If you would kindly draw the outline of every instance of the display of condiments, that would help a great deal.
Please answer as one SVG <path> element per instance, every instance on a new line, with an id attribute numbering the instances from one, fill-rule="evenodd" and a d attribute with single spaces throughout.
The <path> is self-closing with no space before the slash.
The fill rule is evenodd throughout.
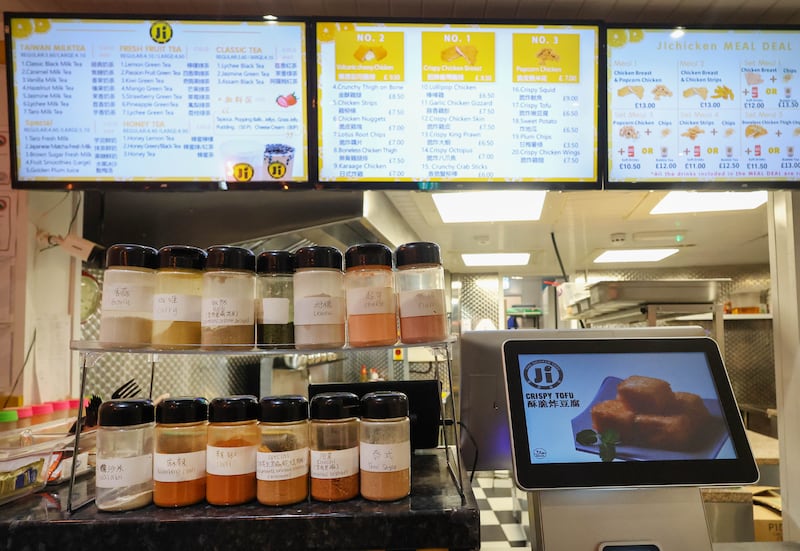
<path id="1" fill-rule="evenodd" d="M 203 271 L 206 260 L 206 251 L 195 247 L 174 245 L 162 247 L 158 252 L 158 268 L 155 274 L 155 282 L 153 306 L 152 344 L 154 348 L 181 349 L 199 345 L 201 341 L 201 320 L 203 281 Z"/>
<path id="2" fill-rule="evenodd" d="M 254 304 L 256 283 L 255 268 L 255 255 L 247 248 L 231 246 L 212 246 L 207 249 L 206 267 L 202 277 L 201 342 L 203 348 L 214 349 L 248 345 L 253 347 L 255 340 Z"/>
<path id="3" fill-rule="evenodd" d="M 205 398 L 197 397 L 166 398 L 156 405 L 155 449 L 153 472 L 154 483 L 153 492 L 153 500 L 156 505 L 164 507 L 179 507 L 194 504 L 204 500 L 206 496 L 206 470 L 208 402 Z"/>
<path id="4" fill-rule="evenodd" d="M 259 401 L 261 409 L 259 426 L 261 433 L 261 441 L 257 455 L 257 498 L 260 503 L 267 505 L 285 505 L 299 502 L 308 498 L 309 474 L 309 409 L 307 400 L 302 396 L 272 396 L 263 398 Z"/>
<path id="5" fill-rule="evenodd" d="M 98 509 L 106 511 L 124 511 L 142 507 L 152 503 L 153 485 L 153 460 L 154 412 L 153 402 L 147 399 L 122 399 L 103 402 L 100 406 L 98 416 L 96 463 L 96 495 L 95 502 Z"/>
<path id="6" fill-rule="evenodd" d="M 360 494 L 366 499 L 377 501 L 392 501 L 408 496 L 411 488 L 411 455 L 409 409 L 408 398 L 404 393 L 389 391 L 378 391 L 365 394 L 361 400 L 360 448 Z"/>
<path id="7" fill-rule="evenodd" d="M 118 244 L 110 246 L 106 252 L 106 264 L 101 305 L 101 318 L 99 339 L 104 345 L 123 347 L 143 347 L 150 344 L 152 331 L 153 309 L 153 295 L 155 284 L 155 270 L 157 266 L 157 252 L 155 248 L 133 244 Z"/>
<path id="8" fill-rule="evenodd" d="M 429 242 L 415 242 L 402 245 L 394 252 L 397 267 L 396 286 L 398 295 L 401 342 L 408 344 L 441 341 L 446 340 L 448 333 L 444 288 L 444 271 L 442 266 L 439 245 Z"/>
<path id="9" fill-rule="evenodd" d="M 345 501 L 359 495 L 359 399 L 357 395 L 347 392 L 318 393 L 311 399 L 310 408 L 311 425 L 310 430 L 310 477 L 311 481 L 310 488 L 311 497 L 316 500 L 330 502 Z"/>
<path id="10" fill-rule="evenodd" d="M 312 246 L 300 248 L 295 254 L 296 270 L 293 278 L 294 288 L 295 348 L 302 349 L 337 348 L 345 345 L 345 324 L 346 320 L 345 299 L 341 252 L 333 247 Z"/>
<path id="11" fill-rule="evenodd" d="M 276 250 L 263 252 L 258 256 L 256 266 L 257 278 L 256 305 L 256 341 L 258 346 L 262 348 L 292 348 L 294 344 L 294 314 L 293 291 L 294 255 L 287 251 Z"/>
<path id="12" fill-rule="evenodd" d="M 377 242 L 349 247 L 345 254 L 345 283 L 348 341 L 350 346 L 357 347 L 393 345 L 397 340 L 397 320 L 392 251 L 386 246 Z"/>
<path id="13" fill-rule="evenodd" d="M 213 505 L 233 505 L 245 503 L 256 498 L 256 457 L 261 438 L 261 433 L 258 426 L 259 404 L 256 396 L 240 396 L 214 398 L 209 405 L 209 417 L 206 464 L 207 475 L 206 486 L 206 500 Z"/>

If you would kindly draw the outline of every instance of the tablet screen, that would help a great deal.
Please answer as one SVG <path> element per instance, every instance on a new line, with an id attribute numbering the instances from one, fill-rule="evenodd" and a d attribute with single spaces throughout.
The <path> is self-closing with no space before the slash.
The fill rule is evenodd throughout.
<path id="1" fill-rule="evenodd" d="M 518 483 L 522 488 L 589 487 L 670 485 L 703 485 L 754 482 L 758 475 L 730 384 L 716 344 L 707 338 L 646 339 L 511 340 L 504 343 L 503 352 L 512 439 L 513 464 Z"/>

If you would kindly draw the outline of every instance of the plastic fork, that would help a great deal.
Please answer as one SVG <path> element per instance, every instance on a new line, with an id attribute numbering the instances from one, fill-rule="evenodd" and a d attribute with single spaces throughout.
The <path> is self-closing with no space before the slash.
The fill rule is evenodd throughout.
<path id="1" fill-rule="evenodd" d="M 141 389 L 135 379 L 131 379 L 123 384 L 112 393 L 111 398 L 114 399 L 125 398 L 129 398 L 133 397 L 141 392 Z"/>

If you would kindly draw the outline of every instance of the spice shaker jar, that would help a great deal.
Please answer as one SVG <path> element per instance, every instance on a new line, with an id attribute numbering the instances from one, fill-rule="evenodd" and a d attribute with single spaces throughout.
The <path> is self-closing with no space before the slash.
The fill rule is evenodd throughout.
<path id="1" fill-rule="evenodd" d="M 153 295 L 155 284 L 155 270 L 157 266 L 157 252 L 155 248 L 134 244 L 119 244 L 110 246 L 106 253 L 106 269 L 104 273 L 101 307 L 101 318 L 99 339 L 104 345 L 123 347 L 147 347 L 151 341 L 153 313 Z"/>
<path id="2" fill-rule="evenodd" d="M 256 455 L 260 440 L 260 431 L 258 426 L 259 406 L 257 398 L 253 396 L 238 395 L 213 399 L 209 406 L 209 417 L 206 465 L 207 474 L 206 487 L 206 500 L 213 505 L 233 505 L 245 503 L 256 498 Z"/>
<path id="3" fill-rule="evenodd" d="M 151 504 L 153 489 L 154 415 L 153 402 L 148 399 L 117 399 L 104 402 L 100 405 L 98 413 L 98 427 L 96 437 L 96 495 L 95 502 L 98 509 L 106 511 L 124 511 L 142 507 Z"/>
<path id="4" fill-rule="evenodd" d="M 429 242 L 415 242 L 402 245 L 396 250 L 395 256 L 397 268 L 396 279 L 399 307 L 401 341 L 408 344 L 441 341 L 445 340 L 448 335 L 444 287 L 444 272 L 441 262 L 439 245 Z"/>
<path id="5" fill-rule="evenodd" d="M 356 497 L 359 491 L 359 399 L 357 395 L 347 392 L 318 393 L 311 399 L 310 408 L 310 459 L 311 497 L 319 501 L 334 502 L 347 500 Z"/>
<path id="6" fill-rule="evenodd" d="M 337 348 L 345 345 L 345 310 L 344 287 L 341 252 L 334 247 L 312 246 L 302 248 L 295 252 L 296 268 L 293 278 L 294 289 L 295 347 L 299 349 Z"/>
<path id="7" fill-rule="evenodd" d="M 255 340 L 254 306 L 255 292 L 255 256 L 249 249 L 232 246 L 214 246 L 207 249 L 206 265 L 203 278 L 201 324 L 201 341 L 203 348 L 218 349 L 233 346 L 254 346 Z"/>
<path id="8" fill-rule="evenodd" d="M 152 344 L 154 348 L 181 349 L 199 345 L 201 340 L 202 277 L 206 259 L 206 251 L 195 247 L 175 245 L 163 247 L 158 250 L 158 268 L 155 275 L 155 285 L 153 305 L 153 317 Z"/>
<path id="9" fill-rule="evenodd" d="M 404 393 L 392 391 L 377 391 L 363 395 L 361 402 L 360 448 L 360 493 L 366 499 L 377 501 L 393 501 L 409 495 L 411 486 L 410 469 L 411 455 L 409 409 L 408 398 Z"/>
<path id="10" fill-rule="evenodd" d="M 345 254 L 345 263 L 346 269 L 344 279 L 345 285 L 348 340 L 350 346 L 357 347 L 393 345 L 397 340 L 397 316 L 392 251 L 383 244 L 369 243 L 350 247 Z"/>
<path id="11" fill-rule="evenodd" d="M 258 346 L 262 348 L 293 348 L 294 338 L 293 292 L 294 255 L 287 251 L 276 250 L 263 252 L 258 256 L 256 268 L 257 276 L 256 315 L 256 341 Z"/>
<path id="12" fill-rule="evenodd" d="M 153 475 L 154 479 L 153 500 L 158 507 L 179 507 L 194 504 L 204 500 L 206 493 L 206 460 L 208 401 L 201 397 L 177 397 L 164 399 L 156 405 L 155 448 Z"/>
<path id="13" fill-rule="evenodd" d="M 261 409 L 260 418 L 261 443 L 257 455 L 257 500 L 264 505 L 285 505 L 299 502 L 308 498 L 309 472 L 309 424 L 308 401 L 302 396 L 276 396 L 262 398 L 260 402 Z"/>

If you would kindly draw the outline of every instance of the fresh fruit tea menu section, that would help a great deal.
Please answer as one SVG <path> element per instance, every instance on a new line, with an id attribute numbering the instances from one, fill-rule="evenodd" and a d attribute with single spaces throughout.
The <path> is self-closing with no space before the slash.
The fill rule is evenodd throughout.
<path id="1" fill-rule="evenodd" d="M 317 23 L 319 181 L 487 181 L 598 182 L 597 153 L 598 27 L 586 26 L 513 26 L 345 23 Z"/>
<path id="2" fill-rule="evenodd" d="M 669 30 L 609 28 L 607 32 L 608 126 L 608 164 L 610 188 L 616 182 L 798 181 L 800 175 L 800 34 L 788 31 L 688 30 L 681 37 L 671 37 Z"/>
<path id="3" fill-rule="evenodd" d="M 307 180 L 305 23 L 158 21 L 107 19 L 14 18 L 10 24 L 16 148 L 17 179 L 32 182 L 60 181 L 238 181 Z"/>

